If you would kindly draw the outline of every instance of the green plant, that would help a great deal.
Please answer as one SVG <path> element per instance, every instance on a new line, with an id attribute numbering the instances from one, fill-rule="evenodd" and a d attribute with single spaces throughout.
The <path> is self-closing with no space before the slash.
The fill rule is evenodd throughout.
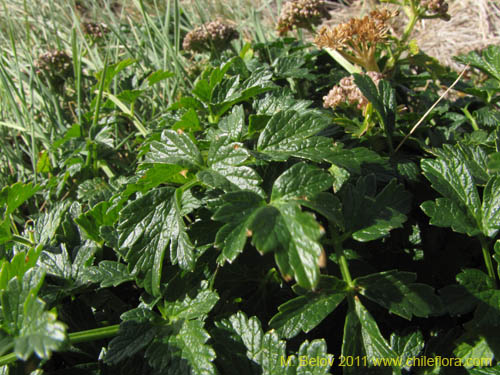
<path id="1" fill-rule="evenodd" d="M 245 44 L 235 41 L 232 49 L 209 56 L 198 75 L 187 71 L 188 58 L 180 49 L 181 36 L 192 23 L 175 1 L 161 19 L 147 12 L 158 4 L 135 3 L 142 20 L 122 25 L 115 18 L 101 42 L 92 43 L 76 26 L 69 41 L 60 41 L 71 60 L 71 75 L 56 87 L 33 71 L 23 78 L 19 63 L 2 56 L 0 77 L 6 100 L 2 104 L 6 152 L 1 158 L 0 225 L 0 364 L 2 373 L 239 374 L 499 374 L 498 359 L 500 250 L 500 199 L 498 121 L 499 46 L 458 58 L 489 77 L 485 81 L 464 81 L 454 86 L 465 94 L 438 102 L 415 131 L 412 127 L 440 96 L 440 83 L 456 81 L 457 75 L 421 52 L 398 59 L 392 75 L 354 73 L 351 77 L 325 53 L 291 37 Z M 323 108 L 323 97 L 338 83 L 333 110 Z M 35 110 L 45 119 L 57 119 L 42 129 Z M 11 165 L 23 165 L 23 173 L 13 174 Z M 116 46 L 121 52 L 107 52 L 105 46 Z"/>

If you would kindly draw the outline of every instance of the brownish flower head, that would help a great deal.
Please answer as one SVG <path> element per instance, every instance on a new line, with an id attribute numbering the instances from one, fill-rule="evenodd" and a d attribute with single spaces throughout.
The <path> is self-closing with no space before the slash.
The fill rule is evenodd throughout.
<path id="1" fill-rule="evenodd" d="M 353 49 L 355 52 L 364 48 L 368 44 L 372 45 L 376 43 L 384 41 L 387 37 L 388 28 L 387 21 L 399 13 L 384 9 L 382 10 L 374 10 L 369 15 L 362 18 L 352 18 L 346 23 L 340 24 L 333 28 L 324 26 L 320 29 L 315 39 L 315 43 L 321 48 L 331 48 L 337 50 L 341 50 L 347 48 Z"/>
<path id="2" fill-rule="evenodd" d="M 109 33 L 109 29 L 107 25 L 103 23 L 86 22 L 82 25 L 83 31 L 84 33 L 94 39 L 98 39 L 103 38 L 105 34 Z"/>
<path id="3" fill-rule="evenodd" d="M 369 102 L 365 96 L 361 92 L 354 82 L 354 76 L 349 76 L 341 79 L 338 85 L 335 85 L 330 91 L 327 96 L 323 97 L 324 103 L 324 108 L 335 108 L 342 104 L 356 105 L 358 109 L 364 109 Z M 382 73 L 371 71 L 366 73 L 372 80 L 376 86 L 383 77 Z"/>
<path id="4" fill-rule="evenodd" d="M 35 72 L 38 75 L 45 75 L 53 83 L 58 83 L 62 82 L 68 78 L 73 74 L 72 58 L 65 52 L 60 50 L 50 50 L 39 55 L 38 59 L 34 62 Z"/>
<path id="5" fill-rule="evenodd" d="M 213 49 L 220 50 L 226 49 L 229 45 L 230 41 L 239 37 L 239 32 L 233 27 L 218 20 L 206 23 L 189 32 L 185 37 L 183 41 L 183 49 L 198 52 L 209 51 Z"/>
<path id="6" fill-rule="evenodd" d="M 310 29 L 314 26 L 319 25 L 323 19 L 329 19 L 331 18 L 324 0 L 293 0 L 285 3 L 282 9 L 278 22 L 277 29 L 280 35 L 284 35 L 295 28 L 301 28 Z"/>
<path id="7" fill-rule="evenodd" d="M 448 12 L 448 3 L 444 0 L 421 0 L 420 4 L 430 12 L 438 15 L 442 18 L 448 20 L 450 19 L 450 15 L 446 12 Z"/>

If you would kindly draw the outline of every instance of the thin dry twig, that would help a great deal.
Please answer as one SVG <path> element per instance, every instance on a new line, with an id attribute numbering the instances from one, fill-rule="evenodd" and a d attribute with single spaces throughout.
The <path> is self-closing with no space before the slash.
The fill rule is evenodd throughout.
<path id="1" fill-rule="evenodd" d="M 467 65 L 462 71 L 455 81 L 453 83 L 440 97 L 426 112 L 414 126 L 411 130 L 403 139 L 396 148 L 394 152 L 397 152 L 404 143 L 414 132 L 418 127 L 424 120 L 428 115 L 436 106 L 451 90 L 460 80 L 465 73 L 468 68 L 469 68 L 469 64 L 467 64 Z"/>

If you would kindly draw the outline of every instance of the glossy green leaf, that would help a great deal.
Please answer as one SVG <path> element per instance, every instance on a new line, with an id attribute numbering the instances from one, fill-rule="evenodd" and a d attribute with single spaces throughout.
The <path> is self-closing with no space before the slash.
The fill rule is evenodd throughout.
<path id="1" fill-rule="evenodd" d="M 239 192 L 225 194 L 222 198 L 224 204 L 217 210 L 213 216 L 214 220 L 226 223 L 217 233 L 215 242 L 215 246 L 222 249 L 222 253 L 218 260 L 222 264 L 226 261 L 232 262 L 243 249 L 249 234 L 250 226 L 259 210 L 265 203 L 261 196 L 252 192 L 241 191 Z"/>
<path id="2" fill-rule="evenodd" d="M 182 131 L 194 132 L 202 130 L 196 111 L 191 107 L 187 112 L 183 114 L 180 120 L 175 123 L 172 127 L 172 129 L 178 131 L 179 129 Z"/>
<path id="3" fill-rule="evenodd" d="M 393 270 L 394 271 L 386 271 L 361 277 L 355 279 L 355 283 L 359 288 L 361 294 L 386 308 L 391 312 L 409 320 L 414 316 L 419 317 L 427 317 L 431 315 L 440 313 L 442 309 L 442 302 L 434 292 L 433 288 L 425 284 L 415 283 L 416 275 L 412 273 Z"/>
<path id="4" fill-rule="evenodd" d="M 327 189 L 332 186 L 333 178 L 321 169 L 303 162 L 294 165 L 282 174 L 274 183 L 270 201 L 285 200 L 290 200 L 302 197 L 310 198 Z"/>
<path id="5" fill-rule="evenodd" d="M 319 138 L 309 139 L 317 135 L 317 133 L 329 125 L 329 118 L 314 111 L 308 111 L 304 113 L 289 110 L 278 112 L 273 115 L 260 135 L 258 141 L 257 150 L 267 154 L 272 157 L 284 160 L 286 155 L 294 155 L 295 153 L 310 154 L 315 158 L 320 157 L 320 150 L 324 149 L 328 144 L 327 139 Z M 304 144 L 308 139 L 310 144 Z"/>
<path id="6" fill-rule="evenodd" d="M 129 274 L 127 267 L 125 264 L 107 260 L 103 260 L 96 266 L 88 267 L 83 270 L 82 278 L 91 282 L 100 284 L 101 288 L 115 287 L 125 282 L 133 280 L 133 276 Z"/>
<path id="7" fill-rule="evenodd" d="M 10 186 L 4 187 L 0 192 L 0 208 L 4 218 L 11 214 L 21 205 L 27 200 L 35 194 L 40 188 L 40 186 L 33 186 L 32 183 L 25 184 L 18 182 Z M 5 208 L 1 207 L 4 206 Z"/>
<path id="8" fill-rule="evenodd" d="M 178 132 L 171 130 L 163 130 L 161 138 L 161 142 L 157 141 L 152 141 L 149 152 L 146 156 L 146 162 L 170 164 L 175 164 L 191 168 L 199 168 L 203 166 L 204 162 L 200 152 L 191 138 L 185 133 L 179 130 Z"/>
<path id="9" fill-rule="evenodd" d="M 330 374 L 329 370 L 335 362 L 335 358 L 332 354 L 327 354 L 327 346 L 325 341 L 322 339 L 320 340 L 313 340 L 310 344 L 307 340 L 302 343 L 297 353 L 297 360 L 298 364 L 297 369 L 297 375 L 315 375 Z"/>
<path id="10" fill-rule="evenodd" d="M 438 198 L 434 201 L 427 201 L 422 204 L 421 207 L 425 214 L 430 217 L 430 224 L 442 227 L 450 227 L 455 231 L 459 233 L 465 233 L 471 236 L 479 235 L 480 231 L 477 227 L 476 222 L 468 214 L 468 212 L 448 198 Z"/>
<path id="11" fill-rule="evenodd" d="M 269 323 L 270 327 L 276 329 L 278 333 L 281 337 L 290 338 L 295 336 L 302 331 L 306 334 L 323 321 L 345 298 L 347 291 L 347 285 L 343 282 L 332 276 L 321 276 L 321 291 L 317 292 L 313 292 L 294 298 L 279 306 L 279 313 L 272 318 Z"/>
<path id="12" fill-rule="evenodd" d="M 319 224 L 311 214 L 302 212 L 296 203 L 279 204 L 274 210 L 260 210 L 254 219 L 250 228 L 253 233 L 252 243 L 260 252 L 274 251 L 276 261 L 283 275 L 293 276 L 299 285 L 309 289 L 314 288 L 319 280 L 319 271 L 318 260 L 322 250 L 321 246 L 317 242 L 321 235 L 321 228 Z"/>
<path id="13" fill-rule="evenodd" d="M 50 357 L 52 352 L 62 349 L 66 342 L 66 328 L 64 324 L 56 320 L 56 314 L 45 310 L 45 303 L 38 298 L 31 296 L 24 302 L 24 308 L 21 328 L 19 332 L 19 336 L 15 338 L 15 342 L 14 351 L 19 358 L 26 360 L 34 353 L 40 358 L 46 359 Z"/>
<path id="14" fill-rule="evenodd" d="M 481 57 L 477 52 L 473 51 L 466 55 L 462 55 L 456 58 L 463 63 L 471 65 L 471 66 L 479 69 L 488 74 L 492 77 L 500 81 L 500 47 L 492 45 L 482 51 Z"/>
<path id="15" fill-rule="evenodd" d="M 231 113 L 220 120 L 218 124 L 219 129 L 225 134 L 227 134 L 230 139 L 234 141 L 240 141 L 244 134 L 246 130 L 245 119 L 245 115 L 244 110 L 242 105 L 237 105 L 232 108 Z"/>
<path id="16" fill-rule="evenodd" d="M 390 345 L 393 350 L 398 354 L 401 361 L 401 367 L 409 370 L 410 366 L 407 366 L 408 360 L 412 358 L 417 358 L 421 354 L 424 349 L 425 343 L 423 335 L 420 331 L 416 331 L 405 335 L 399 335 L 392 333 L 390 340 Z"/>
<path id="17" fill-rule="evenodd" d="M 139 322 L 132 320 L 128 321 L 121 322 L 117 336 L 110 341 L 108 350 L 106 354 L 105 361 L 108 363 L 118 363 L 122 361 L 126 358 L 132 356 L 149 345 L 155 337 L 156 333 L 154 328 L 149 322 Z"/>
<path id="18" fill-rule="evenodd" d="M 491 238 L 495 237 L 500 229 L 500 177 L 492 177 L 488 182 L 483 192 L 483 201 L 481 210 L 482 212 L 482 230 L 484 234 Z"/>
<path id="19" fill-rule="evenodd" d="M 453 352 L 456 357 L 461 359 L 462 363 L 465 368 L 470 368 L 475 367 L 468 363 L 473 363 L 474 360 L 478 361 L 489 361 L 493 362 L 495 355 L 490 346 L 488 342 L 488 338 L 483 336 L 470 335 L 466 335 L 460 338 L 460 342 Z"/>
<path id="20" fill-rule="evenodd" d="M 195 298 L 191 298 L 187 296 L 181 301 L 175 301 L 173 302 L 165 301 L 161 313 L 168 317 L 170 321 L 175 321 L 180 319 L 184 319 L 188 320 L 202 317 L 204 315 L 209 313 L 215 305 L 219 299 L 219 297 L 216 292 L 208 290 L 203 290 L 197 294 Z"/>
<path id="21" fill-rule="evenodd" d="M 361 326 L 361 331 L 363 343 L 369 364 L 375 364 L 377 360 L 384 359 L 397 359 L 398 355 L 392 350 L 380 332 L 376 322 L 371 315 L 361 303 L 358 298 L 354 298 L 355 306 L 355 310 Z"/>
<path id="22" fill-rule="evenodd" d="M 159 288 L 165 255 L 168 251 L 171 264 L 177 264 L 184 269 L 192 269 L 196 258 L 194 251 L 194 247 L 187 234 L 183 218 L 184 214 L 176 196 L 181 192 L 171 188 L 158 188 L 129 203 L 121 212 L 118 226 L 120 251 L 124 256 L 132 273 L 152 273 L 152 285 L 154 293 L 159 293 Z"/>
<path id="23" fill-rule="evenodd" d="M 406 214 L 409 210 L 410 206 L 411 196 L 395 179 L 388 184 L 378 193 L 375 178 L 372 174 L 363 178 L 359 178 L 355 185 L 351 184 L 345 185 L 340 193 L 344 219 L 345 231 L 353 232 L 353 238 L 358 241 L 363 242 L 374 240 L 386 236 L 392 229 L 400 227 L 406 220 Z"/>
<path id="24" fill-rule="evenodd" d="M 480 217 L 481 203 L 479 195 L 474 183 L 472 175 L 470 171 L 462 160 L 455 158 L 449 158 L 447 159 L 437 159 L 433 160 L 427 159 L 422 160 L 421 165 L 424 175 L 431 183 L 433 188 L 446 198 L 454 202 L 454 204 L 464 210 L 470 218 L 476 220 Z"/>

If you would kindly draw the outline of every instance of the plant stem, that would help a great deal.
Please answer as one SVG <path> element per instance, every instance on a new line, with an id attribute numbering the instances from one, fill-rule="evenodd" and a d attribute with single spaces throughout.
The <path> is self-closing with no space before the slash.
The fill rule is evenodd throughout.
<path id="1" fill-rule="evenodd" d="M 119 324 L 110 326 L 104 327 L 68 334 L 70 344 L 75 344 L 85 342 L 94 341 L 107 338 L 112 337 L 116 335 L 119 329 Z M 0 367 L 14 362 L 18 359 L 15 353 L 10 353 L 0 357 Z"/>
<path id="2" fill-rule="evenodd" d="M 489 276 L 492 280 L 494 284 L 494 287 L 497 288 L 497 283 L 494 269 L 491 257 L 489 250 L 488 242 L 486 238 L 480 234 L 479 239 L 481 244 L 483 256 L 488 273 Z"/>
<path id="3" fill-rule="evenodd" d="M 337 257 L 337 259 L 343 279 L 348 285 L 352 289 L 354 288 L 354 284 L 348 267 L 348 263 L 346 258 L 344 252 L 342 244 L 343 240 L 337 231 L 333 228 L 333 224 L 330 224 L 331 228 L 330 232 L 332 237 L 334 249 Z"/>

